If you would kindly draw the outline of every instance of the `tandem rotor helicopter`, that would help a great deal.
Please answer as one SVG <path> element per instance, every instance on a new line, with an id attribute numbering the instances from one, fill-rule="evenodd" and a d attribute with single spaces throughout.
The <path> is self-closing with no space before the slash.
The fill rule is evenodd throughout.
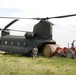
<path id="1" fill-rule="evenodd" d="M 48 57 L 52 56 L 56 54 L 57 50 L 61 49 L 57 44 L 56 46 L 56 42 L 52 40 L 52 34 L 53 36 L 52 31 L 52 26 L 53 24 L 47 20 L 50 20 L 48 19 L 60 18 L 64 18 L 69 17 L 76 16 L 76 14 L 74 14 L 70 15 L 58 16 L 54 17 L 40 18 L 27 18 L 13 17 L 0 17 L 0 18 L 13 19 L 15 19 L 7 25 L 2 29 L 0 29 L 1 30 L 0 45 L 0 50 L 3 51 L 8 52 L 21 54 L 26 55 L 31 55 L 32 51 L 35 46 L 37 46 L 37 47 L 39 51 L 40 54 L 41 52 L 44 56 Z M 25 32 L 25 35 L 23 36 L 10 35 L 10 31 L 12 30 L 7 28 L 12 25 L 14 23 L 18 21 L 20 19 L 26 19 L 39 20 L 39 21 L 34 27 L 32 32 Z"/>

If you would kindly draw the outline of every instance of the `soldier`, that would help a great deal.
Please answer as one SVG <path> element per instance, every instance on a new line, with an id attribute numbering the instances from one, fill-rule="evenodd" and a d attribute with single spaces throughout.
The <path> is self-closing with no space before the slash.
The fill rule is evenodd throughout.
<path id="1" fill-rule="evenodd" d="M 37 57 L 38 51 L 38 49 L 36 45 L 34 49 L 33 47 L 32 54 L 33 52 L 33 57 Z"/>

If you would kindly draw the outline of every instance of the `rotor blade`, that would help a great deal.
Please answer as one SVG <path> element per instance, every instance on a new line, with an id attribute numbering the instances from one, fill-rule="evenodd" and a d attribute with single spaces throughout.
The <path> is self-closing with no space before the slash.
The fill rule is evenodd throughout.
<path id="1" fill-rule="evenodd" d="M 70 14 L 72 15 L 67 15 L 61 16 L 51 17 L 47 17 L 47 19 L 59 18 L 64 18 L 69 17 L 76 16 L 76 14 Z"/>
<path id="2" fill-rule="evenodd" d="M 23 32 L 28 32 L 26 31 L 18 30 L 10 29 L 6 29 L 12 31 Z"/>
<path id="3" fill-rule="evenodd" d="M 17 21 L 19 20 L 17 19 L 14 20 L 4 27 L 4 30 L 10 26 Z"/>
<path id="4" fill-rule="evenodd" d="M 0 31 L 12 31 L 23 32 L 29 32 L 27 31 L 18 30 L 10 29 L 5 29 L 5 30 L 0 28 Z"/>
<path id="5" fill-rule="evenodd" d="M 12 19 L 35 19 L 39 20 L 39 18 L 29 18 L 17 17 L 0 17 L 1 18 Z"/>
<path id="6" fill-rule="evenodd" d="M 53 17 L 41 18 L 29 18 L 17 17 L 0 17 L 0 18 L 13 19 L 28 19 L 41 20 L 46 20 L 56 18 L 64 18 L 69 17 L 76 16 L 76 14 L 72 14 L 70 15 L 66 15 Z"/>

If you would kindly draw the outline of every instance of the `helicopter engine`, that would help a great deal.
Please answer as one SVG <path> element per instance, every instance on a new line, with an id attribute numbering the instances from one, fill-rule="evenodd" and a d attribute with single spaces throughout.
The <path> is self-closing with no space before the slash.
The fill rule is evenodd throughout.
<path id="1" fill-rule="evenodd" d="M 27 32 L 26 31 L 25 36 L 27 39 L 30 38 L 34 38 L 36 34 L 33 32 Z"/>
<path id="2" fill-rule="evenodd" d="M 7 30 L 3 30 L 1 33 L 1 36 L 5 36 L 10 34 L 11 33 Z"/>

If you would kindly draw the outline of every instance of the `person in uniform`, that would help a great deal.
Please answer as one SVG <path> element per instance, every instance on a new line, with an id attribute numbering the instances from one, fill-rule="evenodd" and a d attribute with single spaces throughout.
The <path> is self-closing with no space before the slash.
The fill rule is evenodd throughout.
<path id="1" fill-rule="evenodd" d="M 37 57 L 38 53 L 38 49 L 37 46 L 35 46 L 32 51 L 33 55 L 33 57 Z"/>

